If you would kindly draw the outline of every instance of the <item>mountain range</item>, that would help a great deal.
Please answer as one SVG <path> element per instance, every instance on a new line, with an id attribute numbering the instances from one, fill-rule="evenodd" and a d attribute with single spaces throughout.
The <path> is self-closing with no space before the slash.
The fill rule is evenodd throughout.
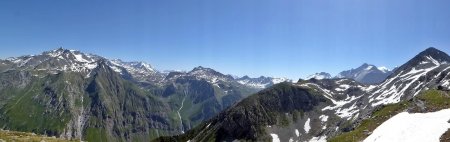
<path id="1" fill-rule="evenodd" d="M 403 119 L 408 127 L 403 129 L 394 125 L 383 123 L 398 115 L 420 113 L 416 115 L 428 115 L 440 110 L 444 113 L 450 108 L 450 98 L 448 94 L 450 89 L 450 57 L 445 53 L 434 48 L 428 48 L 398 68 L 381 83 L 370 85 L 361 83 L 351 79 L 342 78 L 301 80 L 296 83 L 280 83 L 250 96 L 182 135 L 167 137 L 161 137 L 156 141 L 291 141 L 364 141 L 374 141 L 385 138 L 404 139 L 400 136 L 407 136 L 414 140 L 423 139 L 423 135 L 413 135 L 429 131 L 426 136 L 433 141 L 445 141 L 449 139 L 450 130 L 447 121 L 450 120 L 450 115 L 441 115 L 435 118 L 424 117 L 421 121 L 426 129 L 417 124 L 412 120 Z M 385 126 L 384 130 L 388 129 L 393 132 L 399 131 L 397 137 L 390 137 L 389 133 L 377 129 L 379 125 Z M 446 124 L 440 129 L 436 129 L 437 124 Z M 425 127 L 434 121 L 435 125 Z"/>
<path id="2" fill-rule="evenodd" d="M 438 113 L 444 121 L 450 119 L 450 115 L 445 115 L 450 103 L 450 57 L 445 53 L 435 48 L 429 48 L 420 53 L 406 63 L 392 70 L 364 63 L 361 67 L 342 72 L 334 77 L 324 72 L 315 74 L 306 80 L 300 79 L 296 82 L 286 78 L 266 77 L 251 78 L 247 76 L 239 77 L 224 74 L 210 68 L 200 66 L 188 71 L 178 71 L 162 72 L 155 69 L 149 64 L 144 62 L 128 62 L 117 59 L 109 59 L 96 55 L 60 48 L 39 54 L 8 58 L 0 61 L 0 125 L 3 130 L 8 130 L 35 133 L 39 135 L 53 136 L 67 140 L 95 141 L 269 141 L 371 141 L 384 138 L 383 129 L 396 129 L 387 123 L 395 120 L 398 115 Z M 441 125 L 442 129 L 430 131 L 437 140 L 450 139 L 450 132 Z M 418 125 L 413 126 L 418 126 L 405 131 L 399 131 L 399 135 L 422 131 Z M 435 121 L 442 125 L 447 122 Z M 421 121 L 428 122 L 425 116 Z M 412 137 L 421 135 L 407 135 Z"/>
<path id="3" fill-rule="evenodd" d="M 161 72 L 153 68 L 150 64 L 143 62 L 128 62 L 117 59 L 109 59 L 96 55 L 83 53 L 79 51 L 60 48 L 35 55 L 28 55 L 0 60 L 0 120 L 0 125 L 4 129 L 38 133 L 72 140 L 105 141 L 145 141 L 161 136 L 179 134 L 214 116 L 222 110 L 253 93 L 277 83 L 290 80 L 282 78 L 261 77 L 257 78 L 244 77 L 236 79 L 230 75 L 225 75 L 212 69 L 199 66 L 188 72 Z"/>

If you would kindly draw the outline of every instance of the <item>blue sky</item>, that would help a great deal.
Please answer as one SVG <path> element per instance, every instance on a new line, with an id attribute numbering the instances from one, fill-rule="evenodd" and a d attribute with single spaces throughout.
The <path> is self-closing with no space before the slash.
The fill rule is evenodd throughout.
<path id="1" fill-rule="evenodd" d="M 282 76 L 296 79 L 317 72 L 324 71 L 335 74 L 343 70 L 357 67 L 365 62 L 391 68 L 402 64 L 431 45 L 450 54 L 450 0 L 338 0 L 126 0 L 120 1 L 114 0 L 106 1 L 92 0 L 2 0 L 0 4 L 0 58 L 30 54 L 35 54 L 62 46 L 66 48 L 97 54 L 110 58 L 145 61 L 160 69 L 189 70 L 199 65 L 213 68 L 227 74 L 258 76 Z"/>

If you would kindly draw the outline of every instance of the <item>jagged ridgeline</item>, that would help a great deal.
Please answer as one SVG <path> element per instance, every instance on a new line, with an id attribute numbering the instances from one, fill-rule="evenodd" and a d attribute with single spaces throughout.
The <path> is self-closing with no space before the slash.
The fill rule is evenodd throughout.
<path id="1" fill-rule="evenodd" d="M 181 134 L 214 116 L 224 109 L 251 94 L 268 86 L 287 80 L 280 78 L 263 77 L 259 78 L 237 78 L 203 67 L 198 67 L 188 72 L 161 72 L 152 68 L 149 64 L 142 62 L 127 62 L 117 59 L 111 60 L 95 55 L 60 48 L 37 55 L 30 55 L 0 60 L 0 125 L 1 129 L 35 133 L 43 135 L 54 136 L 71 140 L 104 141 L 148 141 L 160 136 Z"/>

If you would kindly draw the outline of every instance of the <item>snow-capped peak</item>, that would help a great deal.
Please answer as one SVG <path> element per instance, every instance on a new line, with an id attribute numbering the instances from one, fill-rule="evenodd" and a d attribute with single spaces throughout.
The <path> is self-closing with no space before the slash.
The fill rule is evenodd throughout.
<path id="1" fill-rule="evenodd" d="M 193 76 L 199 79 L 204 79 L 209 82 L 215 84 L 219 82 L 219 81 L 226 82 L 234 80 L 234 78 L 230 75 L 225 75 L 210 68 L 206 68 L 201 66 L 197 67 L 196 67 L 185 75 Z"/>
<path id="2" fill-rule="evenodd" d="M 383 66 L 379 66 L 381 67 L 378 67 L 378 71 L 379 70 L 385 73 L 390 71 L 387 67 Z"/>
<path id="3" fill-rule="evenodd" d="M 153 71 L 154 71 L 154 70 L 151 65 L 145 62 L 139 62 L 137 65 L 148 70 Z"/>
<path id="4" fill-rule="evenodd" d="M 49 52 L 45 52 L 42 54 L 45 54 L 51 57 L 58 57 L 62 55 L 65 50 L 66 49 L 60 48 L 53 50 Z"/>
<path id="5" fill-rule="evenodd" d="M 136 77 L 142 77 L 149 76 L 156 73 L 157 71 L 151 67 L 151 65 L 147 63 L 143 62 L 139 62 L 133 61 L 135 62 L 129 62 L 123 61 L 119 59 L 112 59 L 114 60 L 110 60 L 111 64 L 110 66 L 117 72 L 121 73 L 122 71 L 121 67 L 131 74 Z"/>
<path id="6" fill-rule="evenodd" d="M 346 78 L 353 79 L 359 82 L 367 84 L 374 84 L 382 82 L 384 79 L 392 73 L 390 70 L 385 67 L 377 67 L 377 66 L 365 63 L 359 67 L 355 69 L 348 70 L 340 72 L 335 78 Z"/>
<path id="7" fill-rule="evenodd" d="M 292 82 L 292 80 L 285 78 L 281 78 L 269 77 L 261 76 L 257 78 L 252 78 L 248 76 L 244 76 L 240 78 L 237 78 L 236 80 L 237 82 L 243 85 L 249 86 L 255 88 L 259 88 L 261 89 L 269 87 L 269 86 L 283 82 Z"/>
<path id="8" fill-rule="evenodd" d="M 82 52 L 75 50 L 70 50 L 62 48 L 59 48 L 54 50 L 46 51 L 38 55 L 32 56 L 25 56 L 8 58 L 7 60 L 11 61 L 15 65 L 14 67 L 22 68 L 27 69 L 34 69 L 42 71 L 47 71 L 50 73 L 61 71 L 66 71 L 81 72 L 89 74 L 93 69 L 97 67 L 99 61 L 104 60 L 106 64 L 116 72 L 122 74 L 126 72 L 133 77 L 140 80 L 151 80 L 150 76 L 154 76 L 157 72 L 150 64 L 143 62 L 127 62 L 117 59 L 110 60 L 100 56 L 90 54 L 86 54 Z"/>
<path id="9" fill-rule="evenodd" d="M 307 79 L 312 79 L 312 78 L 320 80 L 323 79 L 330 79 L 331 77 L 332 76 L 328 73 L 324 72 L 319 72 L 321 73 L 316 73 L 308 76 L 306 79 L 309 80 Z"/>

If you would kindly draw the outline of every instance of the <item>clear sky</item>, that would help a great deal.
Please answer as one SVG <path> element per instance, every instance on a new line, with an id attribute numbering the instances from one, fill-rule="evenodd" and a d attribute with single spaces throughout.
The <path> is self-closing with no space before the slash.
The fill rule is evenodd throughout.
<path id="1" fill-rule="evenodd" d="M 199 65 L 213 68 L 223 73 L 238 75 L 287 77 L 295 79 L 317 72 L 324 71 L 334 74 L 340 71 L 358 67 L 365 62 L 390 68 L 402 64 L 426 48 L 432 46 L 450 53 L 450 0 L 444 0 L 120 0 L 110 0 L 106 1 L 94 0 L 1 0 L 0 4 L 0 58 L 30 54 L 35 54 L 60 47 L 101 55 L 108 58 L 118 58 L 130 61 L 134 60 L 145 61 L 160 70 L 190 70 Z"/>

